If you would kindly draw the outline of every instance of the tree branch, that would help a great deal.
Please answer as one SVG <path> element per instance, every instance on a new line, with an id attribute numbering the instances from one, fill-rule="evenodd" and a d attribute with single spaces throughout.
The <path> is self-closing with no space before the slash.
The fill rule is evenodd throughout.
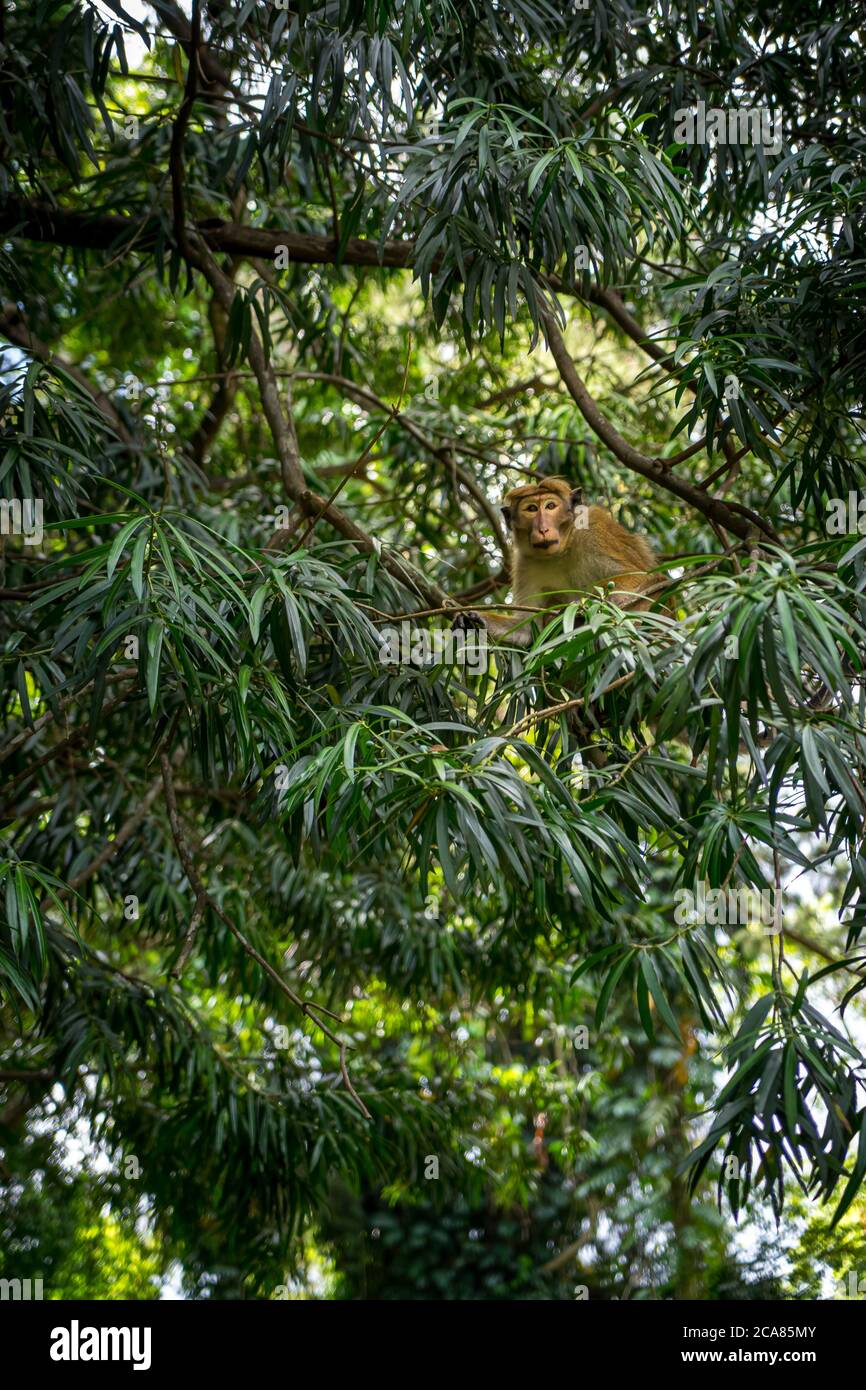
<path id="1" fill-rule="evenodd" d="M 4 762 L 48 724 L 55 720 L 64 710 L 74 703 L 93 686 L 95 682 L 91 679 L 74 691 L 58 700 L 55 706 L 47 710 L 34 721 L 32 727 L 27 727 L 11 738 L 0 752 L 0 765 Z M 139 675 L 137 669 L 124 668 L 112 674 L 120 681 L 134 679 Z M 117 700 L 102 709 L 107 710 L 121 701 Z"/>
<path id="2" fill-rule="evenodd" d="M 226 315 L 215 295 L 211 299 L 208 313 L 218 365 L 222 370 L 216 374 L 216 385 L 210 401 L 185 447 L 198 467 L 203 469 L 210 450 L 235 399 L 238 381 L 237 374 L 225 366 Z"/>
<path id="3" fill-rule="evenodd" d="M 156 214 L 136 218 L 111 213 L 74 211 L 34 200 L 0 199 L 0 231 L 30 240 L 87 249 L 121 251 L 132 241 L 143 250 L 152 248 L 160 232 L 161 220 Z M 194 224 L 194 229 L 212 251 L 273 260 L 278 247 L 286 246 L 291 261 L 307 264 L 336 264 L 340 246 L 335 238 L 295 232 L 284 229 L 264 229 L 216 219 L 207 219 Z M 378 242 L 359 238 L 350 238 L 340 259 L 341 264 L 410 269 L 414 259 L 414 242 L 410 240 Z"/>
<path id="4" fill-rule="evenodd" d="M 635 472 L 664 488 L 745 541 L 758 529 L 773 541 L 779 540 L 771 528 L 757 514 L 738 504 L 734 505 L 714 497 L 670 471 L 669 461 L 644 455 L 625 440 L 603 414 L 579 375 L 552 314 L 542 310 L 542 317 L 549 347 L 566 387 L 588 424 L 619 461 Z"/>
<path id="5" fill-rule="evenodd" d="M 557 280 L 559 292 L 574 295 L 604 309 L 625 334 L 670 375 L 679 380 L 682 374 L 673 356 L 647 334 L 640 323 L 632 316 L 620 295 L 610 288 L 592 284 L 585 292 L 565 287 Z M 734 468 L 736 464 L 733 441 L 726 433 L 721 444 L 727 461 L 727 467 Z M 727 421 L 721 421 L 716 427 L 716 433 L 725 428 Z M 697 389 L 691 381 L 686 384 L 693 395 Z M 705 437 L 693 451 L 696 452 L 707 443 Z M 549 276 L 550 284 L 554 285 L 554 278 Z"/>
<path id="6" fill-rule="evenodd" d="M 133 443 L 133 439 L 113 401 L 102 389 L 92 383 L 79 367 L 60 356 L 53 353 L 49 346 L 32 333 L 23 314 L 15 303 L 6 303 L 0 313 L 0 332 L 13 343 L 22 348 L 45 364 L 56 368 L 74 379 L 92 399 L 119 439 L 128 445 Z"/>
<path id="7" fill-rule="evenodd" d="M 508 554 L 509 542 L 500 516 L 476 482 L 451 456 L 460 450 L 459 442 L 440 445 L 429 439 L 418 425 L 407 415 L 398 409 L 393 410 L 371 390 L 334 373 L 299 371 L 292 374 L 294 379 L 318 381 L 335 386 L 354 402 L 369 410 L 374 409 L 386 413 L 417 442 L 422 449 L 441 464 L 446 464 L 449 470 L 475 501 L 479 511 L 487 518 L 504 556 Z"/>
<path id="8" fill-rule="evenodd" d="M 666 489 L 743 540 L 757 529 L 774 542 L 779 539 L 763 519 L 747 508 L 707 495 L 697 486 L 666 472 L 668 461 L 646 456 L 628 444 L 602 415 L 580 379 L 550 312 L 543 313 L 549 344 L 566 385 L 591 427 L 625 465 Z M 32 239 L 97 249 L 118 248 L 134 238 L 142 249 L 152 243 L 160 226 L 156 217 L 147 223 L 114 215 L 71 212 L 28 201 L 9 199 L 0 204 L 0 229 Z M 200 254 L 192 260 L 217 290 L 217 277 L 225 279 L 210 253 L 221 250 L 248 257 L 273 257 L 277 246 L 287 246 L 290 258 L 300 263 L 335 264 L 340 249 L 335 238 L 246 227 L 235 223 L 210 221 L 195 224 L 195 240 Z M 272 373 L 269 381 L 260 342 L 254 330 L 250 342 L 249 359 L 258 380 L 267 419 L 278 445 L 285 483 L 290 456 L 298 456 L 281 413 Z M 413 241 L 376 243 L 352 237 L 340 257 L 343 264 L 412 268 L 415 248 Z M 369 537 L 334 507 L 328 515 L 337 530 L 369 553 L 373 546 Z M 314 498 L 303 485 L 297 468 L 286 491 L 307 510 L 317 508 L 324 499 Z M 609 293 L 600 291 L 598 301 L 617 313 L 621 327 L 628 321 L 642 346 L 649 341 L 624 307 L 618 309 Z M 218 292 L 226 308 L 230 310 L 232 294 L 223 286 Z M 406 583 L 406 562 L 398 560 L 399 577 Z M 416 573 L 412 585 L 417 588 L 420 578 Z"/>

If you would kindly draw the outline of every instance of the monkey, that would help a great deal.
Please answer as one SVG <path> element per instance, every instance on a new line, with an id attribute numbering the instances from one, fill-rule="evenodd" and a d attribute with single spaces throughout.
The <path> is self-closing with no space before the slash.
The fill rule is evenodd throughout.
<path id="1" fill-rule="evenodd" d="M 530 644 L 532 623 L 537 614 L 520 609 L 556 610 L 598 587 L 614 586 L 610 596 L 619 606 L 635 611 L 648 610 L 651 600 L 643 596 L 659 581 L 651 573 L 656 566 L 655 554 L 646 539 L 625 530 L 604 507 L 583 504 L 582 490 L 560 477 L 546 477 L 508 491 L 501 511 L 511 537 L 511 577 L 515 616 L 503 618 L 491 613 L 464 612 L 456 616 L 452 627 L 459 630 L 485 628 L 495 640 L 524 647 Z M 604 752 L 588 743 L 588 729 L 575 710 L 569 716 L 570 725 L 586 745 L 584 756 L 597 769 L 607 764 Z"/>
<path id="2" fill-rule="evenodd" d="M 519 614 L 507 620 L 492 614 L 463 613 L 454 620 L 457 628 L 485 626 L 495 638 L 506 638 L 524 647 L 529 641 L 533 613 L 519 613 L 520 608 L 556 609 L 599 586 L 615 585 L 611 597 L 619 606 L 633 610 L 648 610 L 651 602 L 642 596 L 658 581 L 650 572 L 657 566 L 654 554 L 646 539 L 625 530 L 603 506 L 583 505 L 582 490 L 555 476 L 509 490 L 501 510 L 511 537 L 511 568 L 513 603 Z"/>
<path id="3" fill-rule="evenodd" d="M 644 596 L 660 582 L 655 554 L 644 537 L 626 531 L 603 506 L 583 505 L 582 491 L 560 477 L 546 477 L 508 491 L 501 511 L 511 537 L 511 569 L 514 615 L 507 618 L 486 611 L 458 613 L 452 625 L 454 629 L 485 628 L 495 640 L 524 647 L 529 645 L 533 620 L 540 615 L 523 609 L 553 611 L 596 588 L 614 585 L 610 598 L 621 607 L 635 612 L 650 609 L 652 599 Z M 771 741 L 768 732 L 756 736 L 759 747 Z M 673 611 L 662 601 L 659 609 L 670 618 Z M 688 736 L 681 732 L 673 737 L 688 744 Z M 741 752 L 751 751 L 741 742 Z"/>

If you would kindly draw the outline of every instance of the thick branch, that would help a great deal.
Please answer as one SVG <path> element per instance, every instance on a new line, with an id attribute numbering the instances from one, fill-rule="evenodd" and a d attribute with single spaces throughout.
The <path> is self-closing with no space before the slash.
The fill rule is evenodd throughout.
<path id="1" fill-rule="evenodd" d="M 0 1082 L 41 1082 L 55 1080 L 57 1073 L 52 1069 L 26 1070 L 22 1069 L 1 1069 L 0 1074 Z"/>
<path id="2" fill-rule="evenodd" d="M 603 414 L 578 374 L 558 327 L 551 314 L 542 313 L 549 347 L 566 387 L 588 424 L 619 461 L 637 473 L 657 484 L 681 499 L 740 539 L 747 540 L 757 529 L 775 541 L 775 534 L 757 514 L 744 507 L 710 496 L 696 485 L 679 477 L 669 469 L 669 461 L 644 455 L 625 440 Z"/>
<path id="3" fill-rule="evenodd" d="M 674 494 L 743 540 L 756 528 L 775 541 L 773 530 L 756 514 L 743 506 L 708 496 L 695 485 L 665 472 L 668 461 L 651 458 L 632 448 L 603 417 L 576 372 L 551 314 L 544 315 L 550 345 L 564 382 L 590 425 L 622 463 Z M 142 250 L 155 238 L 159 222 L 152 218 L 149 228 L 137 220 L 111 215 L 70 212 L 19 200 L 8 200 L 0 206 L 0 231 L 14 231 L 30 239 L 85 247 L 117 249 L 133 238 Z M 339 246 L 334 238 L 246 227 L 229 222 L 200 222 L 195 227 L 197 244 L 206 253 L 221 250 L 248 257 L 273 257 L 277 246 L 287 246 L 291 258 L 302 263 L 336 263 Z M 344 249 L 343 264 L 410 268 L 415 260 L 413 241 L 379 243 L 352 238 Z M 289 441 L 272 378 L 267 383 L 263 351 L 254 331 L 250 344 L 250 361 L 262 389 L 263 406 L 283 460 Z M 371 550 L 371 540 L 334 508 L 328 514 L 337 531 Z M 296 475 L 288 494 L 307 509 L 316 509 L 323 499 L 314 499 L 300 484 Z M 215 289 L 214 273 L 224 279 L 211 254 L 199 266 Z M 613 312 L 614 305 L 607 292 L 597 300 Z M 636 324 L 637 340 L 644 344 L 645 336 Z M 624 305 L 618 319 L 624 328 L 626 312 Z M 406 582 L 404 561 L 400 577 Z M 230 309 L 230 290 L 224 304 Z"/>
<path id="4" fill-rule="evenodd" d="M 11 198 L 0 201 L 0 230 L 30 240 L 86 249 L 121 251 L 125 243 L 135 241 L 136 249 L 152 249 L 162 225 L 158 217 L 139 218 L 107 213 L 74 211 L 34 201 Z M 284 229 L 264 229 L 211 219 L 190 225 L 214 252 L 224 252 L 251 258 L 259 257 L 273 260 L 277 247 L 286 247 L 291 261 L 308 264 L 335 264 L 339 249 L 336 238 L 295 232 Z M 379 242 L 351 237 L 340 260 L 345 264 L 399 268 L 411 267 L 414 259 L 414 242 L 410 240 Z"/>
<path id="5" fill-rule="evenodd" d="M 641 324 L 632 316 L 619 294 L 605 286 L 592 285 L 582 296 L 592 303 L 604 309 L 627 336 L 669 374 L 677 379 L 681 379 L 681 372 L 673 356 L 647 335 Z M 721 445 L 727 461 L 721 473 L 736 466 L 733 441 L 726 432 Z M 696 388 L 690 381 L 687 388 L 695 395 Z M 723 421 L 716 426 L 716 434 L 725 427 Z M 702 440 L 701 447 L 708 441 Z"/>
<path id="6" fill-rule="evenodd" d="M 199 36 L 193 32 L 194 26 L 172 0 L 161 0 L 158 10 L 159 15 L 169 30 L 182 45 L 192 65 L 193 59 L 203 78 L 208 85 L 231 91 L 235 90 L 230 78 L 219 60 L 208 46 L 200 42 Z"/>

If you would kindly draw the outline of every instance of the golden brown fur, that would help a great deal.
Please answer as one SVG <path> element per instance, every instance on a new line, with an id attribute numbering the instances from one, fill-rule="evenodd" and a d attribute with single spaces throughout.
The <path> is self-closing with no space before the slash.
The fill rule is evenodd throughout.
<path id="1" fill-rule="evenodd" d="M 628 533 L 602 506 L 583 506 L 580 492 L 561 479 L 553 478 L 514 489 L 508 493 L 503 511 L 512 535 L 512 584 L 515 604 L 535 605 L 550 609 L 570 600 L 573 595 L 613 583 L 613 598 L 623 606 L 637 606 L 631 595 L 641 593 L 652 582 L 649 573 L 655 564 L 652 550 L 642 537 Z"/>
<path id="2" fill-rule="evenodd" d="M 642 537 L 626 531 L 604 507 L 583 505 L 580 491 L 561 478 L 545 478 L 509 491 L 502 512 L 510 531 L 513 602 L 516 608 L 555 609 L 598 588 L 622 607 L 646 610 L 650 603 L 640 597 L 659 577 L 652 574 L 656 561 L 650 546 Z M 505 619 L 484 615 L 490 630 L 497 636 L 508 634 L 519 641 L 526 641 L 532 614 Z"/>

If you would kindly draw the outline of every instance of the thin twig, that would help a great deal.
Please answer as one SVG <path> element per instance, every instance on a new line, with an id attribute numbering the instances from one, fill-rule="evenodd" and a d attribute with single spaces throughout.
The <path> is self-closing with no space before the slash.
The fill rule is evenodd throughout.
<path id="1" fill-rule="evenodd" d="M 519 721 L 505 734 L 506 739 L 516 737 L 534 724 L 544 719 L 555 717 L 561 714 L 585 705 L 587 696 L 580 696 L 533 712 Z M 631 671 L 614 681 L 598 694 L 598 698 L 622 686 L 632 680 L 637 672 Z"/>
<path id="2" fill-rule="evenodd" d="M 197 896 L 179 957 L 170 973 L 170 977 L 176 980 L 181 977 L 191 954 L 202 918 L 208 901 L 202 896 Z"/>
<path id="3" fill-rule="evenodd" d="M 360 470 L 370 457 L 373 449 L 386 430 L 391 420 L 398 418 L 406 388 L 411 358 L 412 341 L 410 334 L 408 343 L 402 383 L 396 405 L 389 409 L 387 416 L 375 433 L 369 444 L 355 462 L 342 477 L 332 492 L 319 509 L 310 519 L 304 531 L 292 547 L 292 552 L 302 547 L 323 515 L 329 511 L 332 505 L 350 479 Z"/>

